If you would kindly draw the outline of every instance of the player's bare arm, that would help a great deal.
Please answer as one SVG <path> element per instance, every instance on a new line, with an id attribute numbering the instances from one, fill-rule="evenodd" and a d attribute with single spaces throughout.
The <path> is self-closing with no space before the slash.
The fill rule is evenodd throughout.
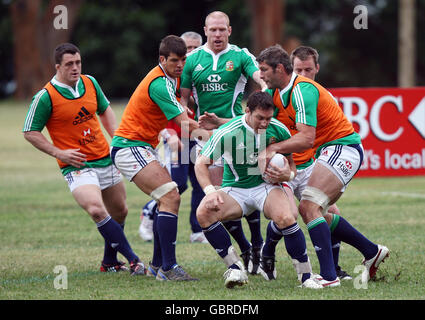
<path id="1" fill-rule="evenodd" d="M 172 119 L 186 134 L 191 134 L 194 130 L 199 129 L 199 124 L 194 120 L 188 117 L 188 115 L 186 111 Z"/>
<path id="2" fill-rule="evenodd" d="M 255 71 L 252 76 L 253 80 L 260 86 L 262 91 L 264 91 L 268 88 L 266 83 L 262 80 L 260 75 L 260 71 L 258 70 L 259 71 Z"/>
<path id="3" fill-rule="evenodd" d="M 195 165 L 195 173 L 197 178 L 200 185 L 204 191 L 205 195 L 206 208 L 215 211 L 219 211 L 220 205 L 224 203 L 223 199 L 220 194 L 215 188 L 212 184 L 210 177 L 210 173 L 208 167 L 214 162 L 210 158 L 200 155 L 197 159 Z"/>
<path id="4" fill-rule="evenodd" d="M 103 126 L 108 133 L 111 138 L 114 136 L 114 133 L 117 127 L 116 117 L 114 112 L 110 106 L 108 106 L 108 107 L 103 113 L 99 115 L 99 118 Z"/>
<path id="5" fill-rule="evenodd" d="M 194 120 L 188 117 L 187 112 L 183 112 L 183 113 L 179 115 L 172 119 L 175 123 L 181 127 L 183 133 L 192 138 L 195 138 L 202 141 L 207 141 L 212 134 L 212 131 L 207 130 L 200 127 L 197 121 Z"/>
<path id="6" fill-rule="evenodd" d="M 81 149 L 70 149 L 62 150 L 58 148 L 48 141 L 42 133 L 38 131 L 28 131 L 24 133 L 25 139 L 31 143 L 35 147 L 41 151 L 49 155 L 77 168 L 79 168 L 84 165 L 84 163 L 86 160 L 86 155 L 78 151 Z"/>
<path id="7" fill-rule="evenodd" d="M 189 88 L 185 88 L 181 87 L 180 89 L 181 97 L 180 103 L 185 107 L 187 108 L 189 106 L 189 102 L 191 94 L 191 89 Z"/>
<path id="8" fill-rule="evenodd" d="M 204 114 L 200 116 L 198 121 L 200 127 L 207 130 L 211 130 L 215 129 L 231 120 L 230 118 L 222 118 L 218 117 L 215 113 L 204 112 Z"/>
<path id="9" fill-rule="evenodd" d="M 258 159 L 258 163 L 260 170 L 264 171 L 268 164 L 271 158 L 277 153 L 287 154 L 289 153 L 302 152 L 309 149 L 313 147 L 314 143 L 316 130 L 315 127 L 297 123 L 298 132 L 289 139 L 276 143 L 271 144 L 264 150 L 259 154 Z"/>

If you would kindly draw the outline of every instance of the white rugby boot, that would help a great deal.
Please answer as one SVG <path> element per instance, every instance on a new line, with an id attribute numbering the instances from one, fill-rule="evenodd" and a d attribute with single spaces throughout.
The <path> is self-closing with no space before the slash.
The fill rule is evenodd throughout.
<path id="1" fill-rule="evenodd" d="M 362 280 L 370 281 L 369 280 L 369 279 L 374 278 L 378 269 L 380 263 L 385 261 L 384 260 L 389 256 L 389 249 L 386 247 L 378 244 L 378 251 L 376 255 L 372 258 L 368 260 L 363 260 L 362 264 L 366 267 L 362 274 Z"/>

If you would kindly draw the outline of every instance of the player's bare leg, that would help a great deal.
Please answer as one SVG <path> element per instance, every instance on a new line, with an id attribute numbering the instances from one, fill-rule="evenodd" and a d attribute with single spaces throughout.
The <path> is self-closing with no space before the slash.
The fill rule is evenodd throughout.
<path id="1" fill-rule="evenodd" d="M 248 282 L 248 278 L 243 263 L 241 262 L 232 245 L 230 237 L 223 225 L 221 221 L 238 219 L 242 217 L 242 210 L 237 201 L 227 194 L 221 191 L 217 191 L 205 196 L 198 207 L 197 214 L 198 221 L 208 241 L 218 254 L 222 258 L 228 269 L 224 274 L 226 288 L 232 288 L 237 285 L 242 285 Z"/>

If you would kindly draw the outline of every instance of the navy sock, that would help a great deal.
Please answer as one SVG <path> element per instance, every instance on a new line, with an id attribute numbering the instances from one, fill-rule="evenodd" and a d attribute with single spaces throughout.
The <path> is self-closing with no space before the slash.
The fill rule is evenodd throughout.
<path id="1" fill-rule="evenodd" d="M 118 223 L 109 216 L 97 224 L 98 229 L 101 234 L 105 240 L 112 248 L 116 248 L 118 252 L 119 252 L 130 262 L 134 261 L 139 259 L 135 254 L 132 249 L 125 236 L 122 227 Z"/>
<path id="2" fill-rule="evenodd" d="M 263 242 L 263 238 L 261 232 L 261 215 L 260 211 L 256 210 L 253 212 L 245 217 L 248 223 L 250 229 L 251 235 L 251 243 L 253 247 L 258 248 L 262 246 Z"/>
<path id="3" fill-rule="evenodd" d="M 225 258 L 227 256 L 229 247 L 232 245 L 230 237 L 228 233 L 221 222 L 219 221 L 215 223 L 206 228 L 203 228 L 203 232 L 205 236 L 209 242 L 213 247 L 221 258 Z"/>
<path id="4" fill-rule="evenodd" d="M 159 234 L 157 228 L 157 222 L 158 212 L 155 212 L 153 216 L 153 257 L 151 262 L 153 266 L 158 267 L 162 266 L 162 257 L 160 241 Z"/>
<path id="5" fill-rule="evenodd" d="M 143 212 L 142 210 L 144 217 L 150 218 L 149 219 L 153 220 L 154 213 L 157 212 L 157 202 L 154 200 L 150 200 L 148 203 L 147 202 L 143 208 Z"/>
<path id="6" fill-rule="evenodd" d="M 332 232 L 331 234 L 331 239 L 332 253 L 334 261 L 335 268 L 337 271 L 339 267 L 340 268 L 338 265 L 339 261 L 339 257 L 340 247 L 341 242 Z"/>
<path id="7" fill-rule="evenodd" d="M 112 247 L 105 239 L 104 244 L 104 252 L 103 263 L 107 264 L 108 265 L 112 265 L 118 263 L 117 254 L 118 250 L 117 249 Z M 120 224 L 121 227 L 124 231 L 124 224 Z"/>
<path id="8" fill-rule="evenodd" d="M 319 217 L 309 222 L 307 226 L 310 236 L 312 242 L 318 258 L 320 266 L 320 273 L 322 277 L 326 280 L 331 281 L 336 279 L 336 272 L 334 264 L 331 246 L 330 234 L 330 230 L 326 221 L 323 217 Z"/>
<path id="9" fill-rule="evenodd" d="M 160 243 L 162 258 L 162 270 L 166 271 L 170 270 L 176 263 L 175 247 L 177 235 L 178 218 L 175 214 L 163 211 L 159 211 L 157 216 L 156 229 L 158 232 Z"/>
<path id="10" fill-rule="evenodd" d="M 307 249 L 304 235 L 298 224 L 294 222 L 294 224 L 285 228 L 281 229 L 281 233 L 283 234 L 286 249 L 291 258 L 299 261 L 297 262 L 303 263 L 308 261 Z M 309 273 L 303 273 L 301 277 L 301 283 L 308 279 L 312 275 Z"/>
<path id="11" fill-rule="evenodd" d="M 347 221 L 342 217 L 337 215 L 333 215 L 333 220 L 331 226 L 332 234 L 336 237 L 359 250 L 367 260 L 373 258 L 376 254 L 378 250 L 377 245 L 372 242 L 365 237 L 358 231 Z"/>
<path id="12" fill-rule="evenodd" d="M 262 250 L 262 254 L 267 257 L 274 257 L 275 255 L 275 250 L 278 243 L 281 239 L 283 236 L 280 230 L 275 224 L 273 221 L 270 221 L 267 227 L 266 238 L 266 240 Z"/>
<path id="13" fill-rule="evenodd" d="M 193 233 L 200 232 L 202 232 L 202 228 L 200 226 L 196 216 L 196 211 L 200 203 L 204 196 L 204 193 L 202 189 L 195 178 L 194 177 L 195 181 L 191 178 L 192 186 L 191 203 L 190 220 L 191 228 Z"/>
<path id="14" fill-rule="evenodd" d="M 192 233 L 195 233 L 202 232 L 202 228 L 200 226 L 198 220 L 197 222 L 196 213 L 196 209 L 194 210 L 192 210 L 190 214 L 189 220 L 191 227 Z"/>
<path id="15" fill-rule="evenodd" d="M 222 223 L 238 244 L 242 253 L 250 249 L 251 245 L 249 241 L 247 240 L 243 231 L 241 220 L 233 220 L 231 221 L 222 222 Z"/>

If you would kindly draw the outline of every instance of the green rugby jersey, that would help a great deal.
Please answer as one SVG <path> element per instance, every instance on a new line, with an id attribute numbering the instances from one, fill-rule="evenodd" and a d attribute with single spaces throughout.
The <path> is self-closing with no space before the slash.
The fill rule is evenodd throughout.
<path id="1" fill-rule="evenodd" d="M 270 144 L 289 139 L 292 136 L 286 126 L 277 120 L 273 118 L 265 132 L 261 134 L 256 134 L 252 128 L 245 121 L 246 114 L 235 118 L 220 127 L 207 142 L 203 148 L 201 154 L 213 160 L 217 160 L 221 156 L 223 156 L 224 162 L 224 170 L 222 187 L 232 186 L 242 188 L 252 188 L 264 183 L 259 170 L 257 160 L 258 154 Z"/>
<path id="2" fill-rule="evenodd" d="M 33 131 L 43 131 L 50 117 L 52 110 L 52 105 L 50 97 L 46 89 L 43 89 L 33 96 L 31 103 L 26 116 L 22 132 Z M 86 89 L 83 82 L 80 77 L 77 83 L 75 89 L 65 84 L 58 82 L 54 76 L 50 82 L 63 97 L 67 99 L 74 99 L 84 95 Z M 103 92 L 99 84 L 95 78 L 89 75 L 86 75 L 93 83 L 96 93 L 97 101 L 98 105 L 97 114 L 102 114 L 109 107 L 110 103 Z M 112 164 L 110 157 L 94 161 L 86 162 L 85 166 L 81 168 L 76 168 L 72 166 L 68 166 L 61 169 L 62 174 L 65 175 L 72 171 L 80 170 L 86 167 L 105 167 Z"/>
<path id="3" fill-rule="evenodd" d="M 182 76 L 182 82 L 181 87 L 193 89 L 193 94 L 197 107 L 195 114 L 196 121 L 205 111 L 215 113 L 218 117 L 227 118 L 231 118 L 243 114 L 241 102 L 248 77 L 252 77 L 253 73 L 258 70 L 258 64 L 253 56 L 246 48 L 242 49 L 234 45 L 228 44 L 227 48 L 218 54 L 214 54 L 206 44 L 194 50 L 188 55 Z"/>

